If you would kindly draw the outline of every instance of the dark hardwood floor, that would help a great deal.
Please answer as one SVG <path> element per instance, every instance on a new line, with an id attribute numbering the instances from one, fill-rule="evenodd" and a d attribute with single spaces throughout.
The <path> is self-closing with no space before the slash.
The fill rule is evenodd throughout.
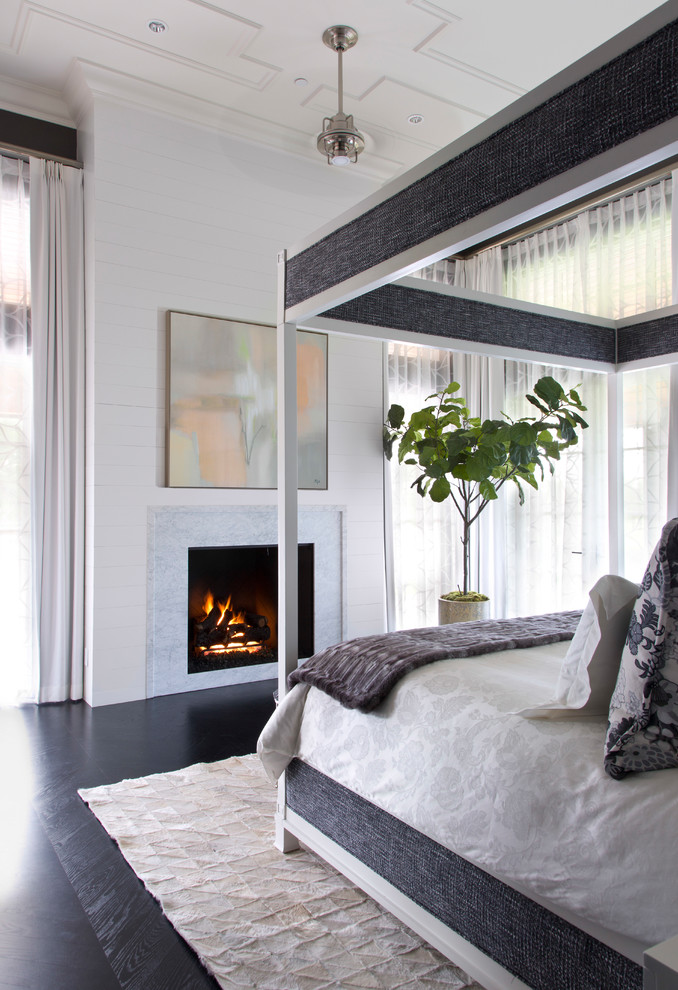
<path id="1" fill-rule="evenodd" d="M 254 752 L 259 731 L 273 710 L 274 681 L 264 681 L 92 709 L 80 703 L 0 709 L 0 750 L 3 805 L 0 815 L 0 990 L 199 990 L 218 987 L 140 883 L 102 827 L 77 795 L 77 789 Z"/>

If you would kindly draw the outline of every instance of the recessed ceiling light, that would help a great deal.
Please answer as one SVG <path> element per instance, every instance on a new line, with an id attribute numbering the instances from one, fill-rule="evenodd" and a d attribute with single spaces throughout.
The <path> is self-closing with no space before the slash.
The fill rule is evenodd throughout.
<path id="1" fill-rule="evenodd" d="M 424 119 L 423 115 L 419 114 L 411 114 L 407 119 L 409 123 L 414 125 L 423 123 Z"/>
<path id="2" fill-rule="evenodd" d="M 165 32 L 168 28 L 167 24 L 163 21 L 158 19 L 152 19 L 147 22 L 147 26 L 150 31 L 156 34 L 161 34 Z"/>
<path id="3" fill-rule="evenodd" d="M 308 80 L 304 77 L 297 77 L 294 81 L 295 86 L 304 87 L 308 85 Z"/>

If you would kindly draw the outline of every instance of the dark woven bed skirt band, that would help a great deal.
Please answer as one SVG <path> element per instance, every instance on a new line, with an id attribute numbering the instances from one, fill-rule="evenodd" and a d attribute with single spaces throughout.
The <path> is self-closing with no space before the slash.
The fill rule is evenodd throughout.
<path id="1" fill-rule="evenodd" d="M 643 979 L 641 967 L 374 805 L 295 758 L 287 770 L 287 803 L 291 809 L 423 908 L 535 990 L 642 990 Z"/>

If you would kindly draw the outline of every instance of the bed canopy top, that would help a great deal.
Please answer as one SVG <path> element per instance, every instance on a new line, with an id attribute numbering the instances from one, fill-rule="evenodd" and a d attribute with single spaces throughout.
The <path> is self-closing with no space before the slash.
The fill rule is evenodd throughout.
<path id="1" fill-rule="evenodd" d="M 417 269 L 515 229 L 593 194 L 678 160 L 678 0 L 671 0 L 395 181 L 301 245 L 285 253 L 283 279 L 285 321 L 318 329 L 367 332 L 379 337 L 393 337 L 387 330 L 440 337 L 468 348 L 471 342 L 506 353 L 507 339 L 518 350 L 611 366 L 667 355 L 678 361 L 678 306 L 626 321 L 602 320 L 451 289 L 401 279 Z"/>
<path id="2" fill-rule="evenodd" d="M 296 328 L 300 327 L 386 339 L 417 340 L 421 343 L 615 372 L 622 366 L 678 362 L 678 305 L 618 322 L 456 289 L 406 277 L 428 264 L 466 250 L 599 193 L 678 162 L 678 0 L 671 0 L 386 187 L 302 244 L 279 255 L 278 327 L 279 689 L 284 696 L 287 675 L 297 664 L 297 554 L 285 550 L 297 546 Z M 617 516 L 611 503 L 611 528 Z"/>

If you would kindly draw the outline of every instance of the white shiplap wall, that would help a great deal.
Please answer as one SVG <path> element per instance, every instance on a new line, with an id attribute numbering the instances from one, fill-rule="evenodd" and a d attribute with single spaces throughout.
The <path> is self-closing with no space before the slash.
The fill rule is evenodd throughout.
<path id="1" fill-rule="evenodd" d="M 375 189 L 358 171 L 347 174 L 290 156 L 273 155 L 258 146 L 154 113 L 97 99 L 82 122 L 88 205 L 88 454 L 88 546 L 87 698 L 94 706 L 144 698 L 146 678 L 146 564 L 147 510 L 150 505 L 231 505 L 272 503 L 275 493 L 232 490 L 172 490 L 164 488 L 165 314 L 169 308 L 275 324 L 276 251 L 295 242 Z M 384 629 L 381 424 L 382 420 L 381 345 L 368 341 L 332 338 L 329 351 L 329 491 L 301 495 L 310 504 L 342 504 L 348 507 L 348 636 L 378 632 Z"/>

